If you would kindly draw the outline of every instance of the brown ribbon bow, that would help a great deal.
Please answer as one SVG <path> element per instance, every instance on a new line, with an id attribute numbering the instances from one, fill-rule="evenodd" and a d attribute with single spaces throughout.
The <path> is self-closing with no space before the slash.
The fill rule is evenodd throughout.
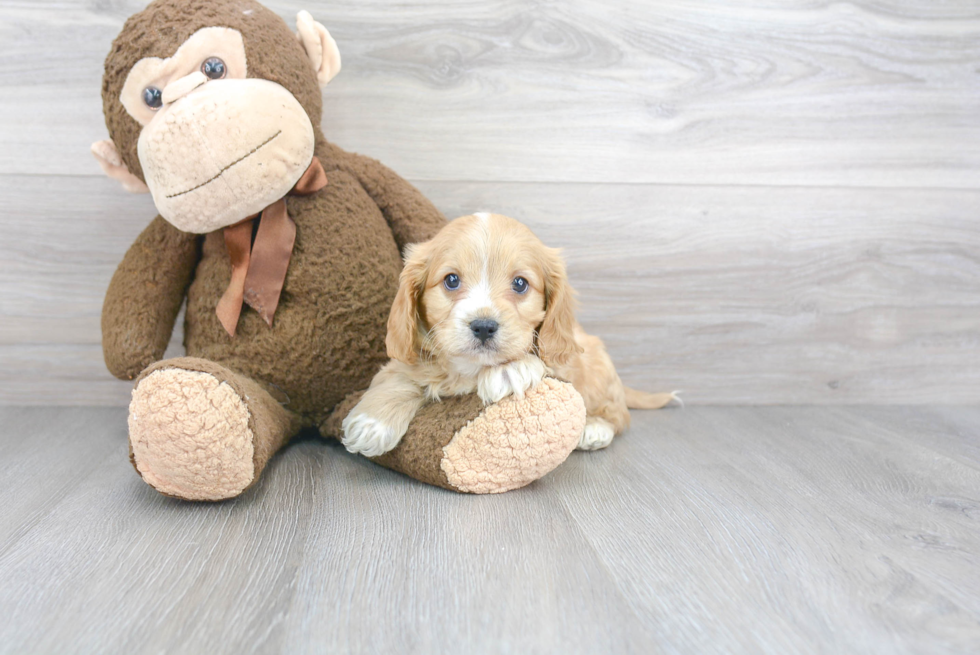
<path id="1" fill-rule="evenodd" d="M 287 213 L 285 198 L 281 198 L 260 212 L 224 229 L 224 236 L 232 267 L 231 281 L 216 307 L 218 319 L 231 337 L 235 336 L 243 301 L 257 311 L 271 328 L 295 242 L 296 226 Z M 314 156 L 311 164 L 289 194 L 302 196 L 314 194 L 327 184 L 326 175 L 319 160 Z M 254 245 L 252 241 L 253 224 L 259 220 Z"/>

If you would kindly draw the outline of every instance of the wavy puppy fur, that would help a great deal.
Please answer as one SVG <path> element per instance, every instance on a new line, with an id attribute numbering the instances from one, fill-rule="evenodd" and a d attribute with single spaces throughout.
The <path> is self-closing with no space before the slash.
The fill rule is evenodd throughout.
<path id="1" fill-rule="evenodd" d="M 380 371 L 357 406 L 344 421 L 345 447 L 375 457 L 395 447 L 417 411 L 426 403 L 446 397 L 475 392 L 487 404 L 512 395 L 520 398 L 549 374 L 569 381 L 583 395 L 588 417 L 578 448 L 587 449 L 603 448 L 629 425 L 628 396 L 600 339 L 585 333 L 574 318 L 574 292 L 568 283 L 565 266 L 558 250 L 547 248 L 526 226 L 508 217 L 482 213 L 455 219 L 431 241 L 410 247 L 388 323 L 387 348 L 392 361 Z M 668 404 L 672 394 L 643 394 L 630 390 L 629 397 L 639 406 L 651 408 Z"/>

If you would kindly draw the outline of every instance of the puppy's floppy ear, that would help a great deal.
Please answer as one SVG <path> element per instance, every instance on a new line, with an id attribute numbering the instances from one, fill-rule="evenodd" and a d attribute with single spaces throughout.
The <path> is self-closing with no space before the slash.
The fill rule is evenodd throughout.
<path id="1" fill-rule="evenodd" d="M 428 272 L 428 263 L 427 244 L 414 244 L 407 247 L 405 265 L 400 275 L 399 288 L 392 306 L 387 325 L 386 348 L 389 357 L 407 364 L 415 364 L 418 360 L 418 324 L 420 320 L 418 304 L 423 291 Z"/>
<path id="2" fill-rule="evenodd" d="M 567 280 L 565 264 L 558 249 L 546 249 L 544 271 L 545 293 L 545 316 L 538 333 L 538 344 L 539 356 L 547 365 L 564 364 L 571 355 L 583 352 L 581 348 L 574 339 L 575 318 L 574 313 L 575 303 L 573 290 Z"/>

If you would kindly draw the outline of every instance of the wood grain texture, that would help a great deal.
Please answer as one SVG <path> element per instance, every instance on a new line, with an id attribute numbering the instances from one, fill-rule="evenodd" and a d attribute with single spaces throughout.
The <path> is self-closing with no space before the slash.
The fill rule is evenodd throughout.
<path id="1" fill-rule="evenodd" d="M 523 490 L 489 498 L 458 495 L 416 483 L 320 441 L 299 441 L 273 460 L 260 484 L 240 499 L 217 504 L 189 504 L 163 498 L 141 483 L 126 461 L 125 412 L 118 408 L 0 408 L 0 653 L 42 652 L 373 653 L 598 653 L 968 653 L 980 650 L 980 494 L 980 411 L 976 408 L 696 408 L 634 413 L 634 428 L 605 451 L 575 454 L 556 472 Z"/>
<path id="2" fill-rule="evenodd" d="M 522 219 L 549 245 L 564 247 L 572 282 L 579 292 L 581 323 L 605 340 L 625 382 L 643 389 L 685 389 L 687 401 L 698 404 L 865 403 L 977 403 L 980 395 L 980 191 L 880 190 L 632 185 L 424 183 L 420 186 L 450 217 L 489 208 Z M 0 284 L 6 289 L 0 309 L 0 399 L 8 403 L 71 404 L 128 404 L 130 384 L 114 381 L 105 370 L 100 349 L 99 315 L 105 287 L 122 254 L 154 212 L 147 198 L 114 192 L 112 182 L 95 178 L 0 178 L 0 191 L 24 219 L 7 226 L 8 239 L 0 243 Z M 170 353 L 180 353 L 178 328 Z M 64 196 L 77 200 L 73 207 L 64 207 Z"/>
<path id="3" fill-rule="evenodd" d="M 521 218 L 549 245 L 563 247 L 580 301 L 579 318 L 585 329 L 604 338 L 623 379 L 631 385 L 652 390 L 684 389 L 690 402 L 719 404 L 866 403 L 978 403 L 980 394 L 980 194 L 970 191 L 883 190 L 627 185 L 505 185 L 440 183 L 422 185 L 451 216 L 486 208 Z"/>
<path id="4" fill-rule="evenodd" d="M 326 91 L 324 126 L 329 139 L 379 158 L 413 180 L 545 181 L 979 188 L 980 163 L 980 9 L 973 0 L 827 3 L 810 0 L 724 4 L 702 0 L 655 2 L 590 0 L 481 2 L 460 0 L 391 3 L 386 0 L 268 2 L 292 25 L 298 9 L 308 9 L 333 32 L 344 58 L 344 70 Z M 139 0 L 112 1 L 6 1 L 0 11 L 0 173 L 93 175 L 98 171 L 87 150 L 90 142 L 105 137 L 99 94 L 102 62 L 125 18 L 146 4 Z"/>
<path id="5" fill-rule="evenodd" d="M 754 2 L 723 6 L 701 0 L 531 2 L 341 0 L 281 2 L 266 2 L 289 22 L 304 7 L 330 27 L 344 55 L 344 70 L 325 93 L 324 130 L 338 144 L 379 158 L 415 182 L 450 216 L 488 208 L 521 218 L 568 255 L 586 327 L 606 339 L 627 383 L 654 389 L 681 389 L 696 403 L 980 403 L 980 193 L 980 7 L 969 1 Z M 121 24 L 146 1 L 8 0 L 0 8 L 0 233 L 0 404 L 127 404 L 130 386 L 106 375 L 99 346 L 99 307 L 110 276 L 123 253 L 154 212 L 148 197 L 128 196 L 100 176 L 87 146 L 105 135 L 99 95 L 102 61 Z M 180 353 L 178 328 L 170 352 Z"/>

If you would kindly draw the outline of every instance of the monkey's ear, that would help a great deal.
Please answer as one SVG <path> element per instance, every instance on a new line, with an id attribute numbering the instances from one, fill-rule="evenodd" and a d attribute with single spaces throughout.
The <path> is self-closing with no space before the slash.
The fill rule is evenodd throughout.
<path id="1" fill-rule="evenodd" d="M 321 88 L 325 87 L 330 80 L 341 71 L 341 57 L 335 41 L 324 26 L 314 20 L 309 12 L 304 10 L 297 13 L 297 21 L 298 39 L 305 50 L 316 73 L 318 82 Z"/>
<path id="2" fill-rule="evenodd" d="M 148 193 L 149 189 L 146 184 L 130 171 L 119 155 L 118 150 L 111 139 L 92 143 L 91 150 L 103 171 L 107 176 L 120 182 L 125 190 L 134 193 Z"/>

